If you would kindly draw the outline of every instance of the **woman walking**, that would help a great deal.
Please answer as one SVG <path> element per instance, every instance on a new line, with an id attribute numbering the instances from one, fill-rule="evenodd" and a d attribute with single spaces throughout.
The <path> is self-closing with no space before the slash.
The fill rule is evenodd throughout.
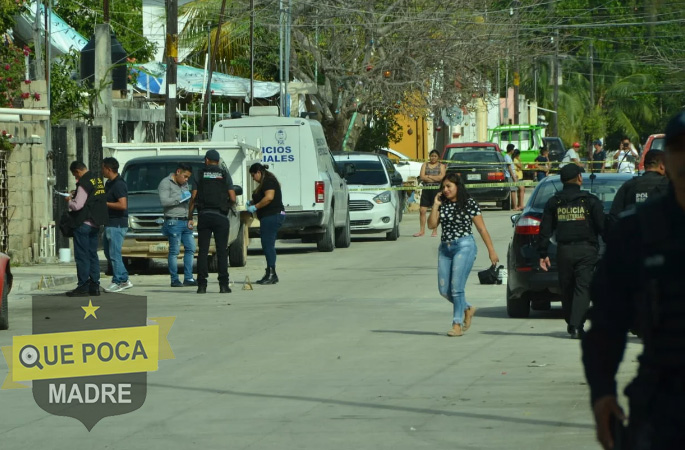
<path id="1" fill-rule="evenodd" d="M 256 283 L 260 284 L 276 284 L 279 280 L 275 270 L 276 262 L 276 251 L 275 246 L 277 233 L 284 221 L 285 215 L 280 184 L 274 174 L 268 171 L 266 166 L 256 162 L 249 169 L 252 179 L 259 184 L 252 195 L 252 200 L 248 202 L 247 212 L 256 213 L 260 223 L 260 236 L 262 248 L 265 255 L 267 266 L 264 277 Z"/>
<path id="2" fill-rule="evenodd" d="M 426 215 L 428 208 L 432 206 L 435 198 L 438 192 L 437 188 L 445 175 L 446 169 L 444 165 L 439 162 L 440 153 L 436 150 L 432 150 L 429 155 L 430 160 L 422 164 L 419 180 L 423 183 L 424 189 L 422 189 L 420 200 L 420 231 L 412 236 L 419 237 L 425 235 Z M 437 236 L 437 229 L 430 235 L 433 237 Z"/>
<path id="3" fill-rule="evenodd" d="M 465 296 L 465 286 L 477 254 L 477 247 L 471 230 L 474 224 L 487 248 L 491 264 L 496 265 L 499 261 L 477 203 L 468 193 L 460 177 L 455 173 L 448 173 L 441 183 L 440 194 L 436 196 L 431 213 L 428 219 L 428 227 L 437 231 L 438 224 L 442 224 L 442 233 L 438 257 L 438 286 L 440 294 L 453 304 L 452 329 L 448 330 L 447 336 L 461 336 L 470 327 L 476 308 L 467 302 Z"/>

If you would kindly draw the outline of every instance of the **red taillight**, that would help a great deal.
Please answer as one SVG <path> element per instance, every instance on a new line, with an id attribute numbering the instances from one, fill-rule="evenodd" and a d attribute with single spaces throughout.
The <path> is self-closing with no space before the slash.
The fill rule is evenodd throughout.
<path id="1" fill-rule="evenodd" d="M 490 172 L 492 173 L 488 173 L 487 178 L 488 180 L 495 181 L 504 181 L 506 175 L 502 172 Z"/>
<path id="2" fill-rule="evenodd" d="M 324 195 L 325 189 L 324 182 L 322 181 L 316 181 L 315 184 L 315 202 L 318 203 L 324 203 Z"/>
<path id="3" fill-rule="evenodd" d="M 539 234 L 541 220 L 534 217 L 528 216 L 524 216 L 519 219 L 516 224 L 515 230 L 515 234 L 524 235 L 535 235 Z"/>

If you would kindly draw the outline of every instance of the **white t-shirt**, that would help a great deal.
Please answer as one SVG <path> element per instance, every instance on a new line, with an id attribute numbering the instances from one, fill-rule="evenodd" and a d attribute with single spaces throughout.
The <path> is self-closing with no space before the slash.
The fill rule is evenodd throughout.
<path id="1" fill-rule="evenodd" d="M 620 150 L 615 154 L 615 159 L 618 163 L 617 170 L 620 173 L 634 173 L 635 169 L 634 159 L 637 155 L 632 151 L 626 151 Z"/>
<path id="2" fill-rule="evenodd" d="M 512 179 L 512 174 L 510 173 L 512 170 L 513 161 L 510 155 L 506 153 L 504 154 L 505 166 L 505 175 L 507 179 Z"/>
<path id="3" fill-rule="evenodd" d="M 579 157 L 577 152 L 572 148 L 568 149 L 559 165 L 559 169 L 563 167 L 568 163 L 572 162 L 573 159 L 579 160 Z"/>

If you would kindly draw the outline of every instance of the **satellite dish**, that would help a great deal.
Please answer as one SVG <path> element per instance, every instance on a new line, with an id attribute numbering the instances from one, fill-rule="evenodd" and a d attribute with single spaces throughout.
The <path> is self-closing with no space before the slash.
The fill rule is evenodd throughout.
<path id="1" fill-rule="evenodd" d="M 442 118 L 445 123 L 450 126 L 455 126 L 461 123 L 463 119 L 463 114 L 462 109 L 456 106 L 455 106 L 444 109 L 442 112 Z"/>

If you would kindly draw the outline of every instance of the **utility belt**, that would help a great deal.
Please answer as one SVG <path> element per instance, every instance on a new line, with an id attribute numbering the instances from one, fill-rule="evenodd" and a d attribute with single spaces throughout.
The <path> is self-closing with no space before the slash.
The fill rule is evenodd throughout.
<path id="1" fill-rule="evenodd" d="M 577 241 L 565 242 L 561 242 L 557 240 L 558 245 L 569 246 L 580 246 L 584 245 L 588 246 L 597 247 L 599 243 L 588 241 Z"/>
<path id="2" fill-rule="evenodd" d="M 218 209 L 210 208 L 204 208 L 198 212 L 199 215 L 210 214 L 218 215 L 223 217 L 227 217 L 227 212 L 225 213 Z"/>

